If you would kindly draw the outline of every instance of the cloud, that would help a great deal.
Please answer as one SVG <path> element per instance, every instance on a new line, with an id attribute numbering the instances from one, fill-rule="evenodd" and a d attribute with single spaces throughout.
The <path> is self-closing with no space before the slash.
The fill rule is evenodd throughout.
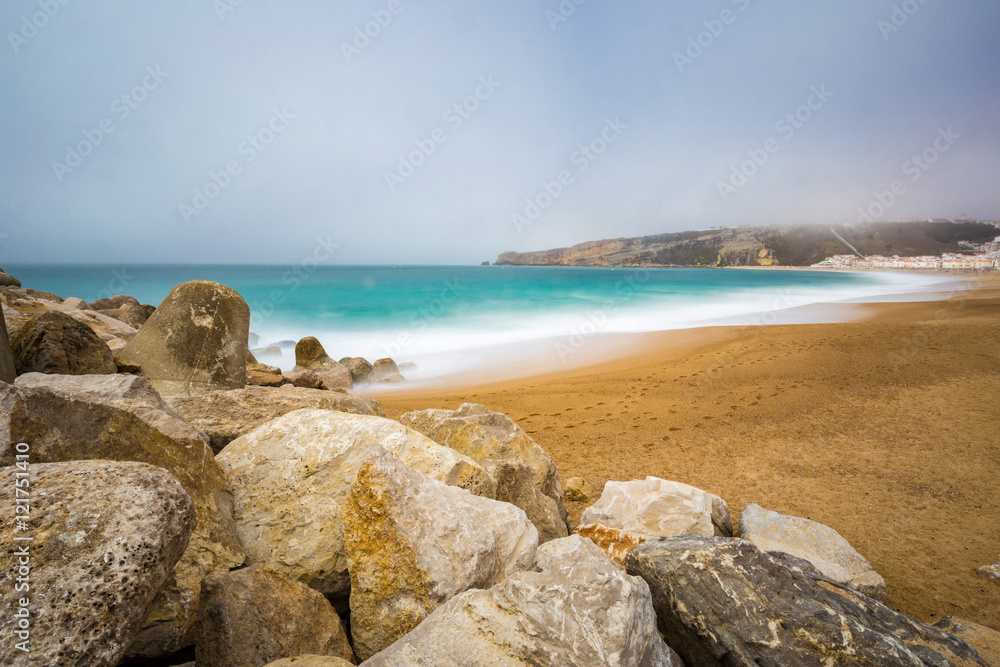
<path id="1" fill-rule="evenodd" d="M 850 221 L 941 128 L 952 127 L 964 137 L 891 209 L 892 216 L 997 216 L 995 191 L 1000 169 L 997 117 L 1000 89 L 988 65 L 1000 59 L 992 28 L 1000 19 L 1000 7 L 985 3 L 904 2 L 764 3 L 757 0 L 599 3 L 374 0 L 356 3 L 245 1 L 146 3 L 18 0 L 0 8 L 6 51 L 0 51 L 1 231 L 8 234 L 0 253 L 7 261 L 96 262 L 290 262 L 323 238 L 337 238 L 340 263 L 477 263 L 504 250 L 540 249 L 593 239 L 731 224 Z M 567 168 L 574 180 L 528 227 L 516 228 L 511 219 Z M 770 138 L 781 140 L 778 149 L 725 201 L 717 187 Z M 616 117 L 628 128 L 581 172 L 572 161 Z M 788 138 L 777 124 L 801 108 L 818 85 L 835 94 Z M 285 114 L 280 133 L 271 127 L 276 114 Z M 483 80 L 497 83 L 486 96 Z"/>

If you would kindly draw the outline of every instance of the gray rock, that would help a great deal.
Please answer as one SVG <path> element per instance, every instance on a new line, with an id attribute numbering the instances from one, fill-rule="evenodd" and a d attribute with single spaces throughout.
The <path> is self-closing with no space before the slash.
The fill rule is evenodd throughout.
<path id="1" fill-rule="evenodd" d="M 0 557 L 0 633 L 4 638 L 4 664 L 16 667 L 39 665 L 84 665 L 98 667 L 117 665 L 134 635 L 141 628 L 155 596 L 186 547 L 195 522 L 191 500 L 179 482 L 164 469 L 145 464 L 102 461 L 77 461 L 70 463 L 37 463 L 32 445 L 29 455 L 30 485 L 29 543 L 15 540 L 20 535 L 15 523 L 15 468 L 0 468 L 0 502 L 10 510 L 0 514 L 0 534 L 5 535 Z M 16 649 L 16 612 L 22 598 L 28 601 L 30 632 L 27 653 Z M 15 576 L 27 557 L 29 590 L 15 591 Z M 23 546 L 30 552 L 28 556 L 19 555 Z"/>
<path id="2" fill-rule="evenodd" d="M 836 582 L 853 588 L 884 603 L 888 601 L 885 581 L 859 553 L 838 533 L 828 526 L 803 518 L 782 515 L 776 512 L 766 510 L 755 504 L 749 504 L 741 514 L 739 524 L 740 537 L 749 541 L 766 551 L 780 551 L 809 561 L 824 576 Z"/>
<path id="3" fill-rule="evenodd" d="M 0 381 L 8 383 L 14 382 L 16 375 L 16 367 L 10 345 L 4 314 L 0 310 Z"/>
<path id="4" fill-rule="evenodd" d="M 399 375 L 399 369 L 395 362 L 390 358 L 383 358 L 375 361 L 372 365 L 371 375 L 375 381 L 381 381 L 392 376 Z"/>
<path id="5" fill-rule="evenodd" d="M 933 626 L 955 636 L 964 641 L 974 648 L 985 661 L 994 667 L 1000 665 L 1000 632 L 964 619 L 949 616 L 942 618 Z"/>
<path id="6" fill-rule="evenodd" d="M 249 387 L 228 391 L 214 392 L 196 397 L 170 396 L 166 397 L 167 402 L 189 422 L 209 436 L 212 448 L 217 453 L 233 440 L 279 417 L 299 409 L 320 409 L 386 417 L 383 408 L 375 399 L 335 392 L 286 386 L 279 388 Z"/>
<path id="7" fill-rule="evenodd" d="M 91 459 L 138 461 L 162 467 L 175 476 L 185 488 L 194 505 L 197 523 L 188 547 L 155 600 L 145 627 L 137 636 L 127 655 L 154 657 L 170 654 L 193 643 L 193 628 L 197 612 L 200 581 L 208 574 L 227 571 L 245 560 L 231 516 L 232 494 L 203 435 L 167 407 L 144 378 L 130 375 L 69 376 L 30 374 L 19 377 L 14 385 L 0 385 L 0 465 L 15 464 L 15 443 L 29 442 L 32 462 L 79 461 Z"/>
<path id="8" fill-rule="evenodd" d="M 175 286 L 138 333 L 118 354 L 122 359 L 140 366 L 143 374 L 163 393 L 199 394 L 207 391 L 241 388 L 245 386 L 247 341 L 249 332 L 250 311 L 242 297 L 232 289 L 210 281 L 193 281 Z"/>
<path id="9" fill-rule="evenodd" d="M 385 446 L 392 455 L 433 478 L 494 497 L 497 484 L 477 463 L 389 419 L 325 410 L 297 410 L 276 419 L 233 441 L 216 457 L 235 495 L 233 514 L 249 562 L 267 564 L 339 601 L 351 594 L 341 509 L 363 462 Z"/>
<path id="10" fill-rule="evenodd" d="M 21 282 L 12 276 L 0 270 L 0 286 L 8 287 L 12 287 L 21 288 Z"/>
<path id="11" fill-rule="evenodd" d="M 210 576 L 202 582 L 203 611 L 198 626 L 198 639 L 196 647 L 196 662 L 199 667 L 256 667 L 283 658 L 289 658 L 305 654 L 318 654 L 353 661 L 354 655 L 339 617 L 331 605 L 321 594 L 306 586 L 288 579 L 273 569 L 260 565 L 255 565 L 249 568 Z"/>
<path id="12" fill-rule="evenodd" d="M 480 462 L 484 468 L 497 482 L 496 500 L 507 502 L 523 510 L 538 531 L 540 544 L 556 539 L 568 536 L 567 526 L 561 515 L 555 500 L 541 493 L 534 484 L 533 471 L 527 464 L 512 460 L 500 461 L 493 459 L 487 459 Z"/>
<path id="13" fill-rule="evenodd" d="M 117 372 L 112 351 L 91 328 L 78 322 L 70 316 L 58 311 L 47 311 L 28 320 L 9 341 L 18 374 L 37 372 L 43 373 L 80 375 L 89 374 L 112 374 Z"/>
<path id="14" fill-rule="evenodd" d="M 340 364 L 347 368 L 351 374 L 353 382 L 358 383 L 362 383 L 367 382 L 374 369 L 373 365 L 365 359 L 361 357 L 349 357 L 340 360 Z"/>
<path id="15" fill-rule="evenodd" d="M 689 667 L 715 666 L 854 665 L 987 665 L 967 643 L 939 630 L 894 611 L 881 603 L 809 571 L 789 568 L 783 559 L 772 556 L 746 540 L 714 537 L 683 536 L 648 541 L 633 548 L 625 559 L 628 573 L 642 577 L 650 586 L 660 631 L 670 646 L 677 651 Z"/>
<path id="16" fill-rule="evenodd" d="M 365 660 L 415 628 L 431 611 L 466 589 L 490 587 L 533 564 L 537 546 L 537 532 L 522 510 L 511 505 L 476 496 L 423 475 L 382 451 L 362 465 L 343 508 L 344 538 L 351 583 L 351 629 L 356 655 Z"/>
<path id="17" fill-rule="evenodd" d="M 466 403 L 457 410 L 428 410 L 406 413 L 399 418 L 400 422 L 426 435 L 440 444 L 451 447 L 477 461 L 488 459 L 521 461 L 532 468 L 534 481 L 539 491 L 556 502 L 563 521 L 568 515 L 563 496 L 562 485 L 555 465 L 550 456 L 511 419 L 502 413 L 491 412 L 482 405 Z"/>
<path id="18" fill-rule="evenodd" d="M 984 566 L 978 569 L 978 574 L 994 581 L 1000 581 L 1000 563 L 990 566 Z"/>
<path id="19" fill-rule="evenodd" d="M 574 536 L 550 542 L 539 549 L 533 570 L 513 574 L 503 582 L 487 590 L 470 590 L 455 597 L 431 613 L 417 628 L 363 664 L 367 667 L 435 665 L 441 667 L 562 667 L 566 665 L 624 667 L 683 666 L 659 637 L 649 589 L 642 579 L 626 575 L 590 542 Z"/>
<path id="20" fill-rule="evenodd" d="M 294 368 L 291 370 L 283 373 L 284 378 L 293 386 L 298 387 L 312 389 L 323 389 L 323 383 L 319 376 L 310 370 L 298 368 Z"/>

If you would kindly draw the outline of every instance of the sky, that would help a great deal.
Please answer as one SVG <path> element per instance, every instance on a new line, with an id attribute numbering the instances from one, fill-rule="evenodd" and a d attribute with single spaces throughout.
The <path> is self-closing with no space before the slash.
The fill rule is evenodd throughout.
<path id="1" fill-rule="evenodd" d="M 507 250 L 532 251 L 600 239 L 726 226 L 940 217 L 1000 219 L 1000 4 L 992 0 L 620 0 L 353 0 L 174 0 L 154 3 L 117 0 L 4 0 L 0 16 L 0 263 L 291 263 L 316 256 L 331 264 L 477 264 Z"/>

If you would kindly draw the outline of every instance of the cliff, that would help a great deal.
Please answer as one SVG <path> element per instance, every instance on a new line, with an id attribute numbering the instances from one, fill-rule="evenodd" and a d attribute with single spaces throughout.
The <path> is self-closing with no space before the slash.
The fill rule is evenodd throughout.
<path id="1" fill-rule="evenodd" d="M 570 247 L 536 252 L 503 252 L 495 263 L 503 265 L 622 266 L 684 266 L 688 267 L 759 266 L 809 266 L 833 255 L 851 252 L 826 226 L 804 225 L 726 228 L 587 242 Z M 865 255 L 939 255 L 943 253 L 968 251 L 958 242 L 985 243 L 998 235 L 998 228 L 991 224 L 978 222 L 877 222 L 860 225 L 842 225 L 831 228 Z"/>

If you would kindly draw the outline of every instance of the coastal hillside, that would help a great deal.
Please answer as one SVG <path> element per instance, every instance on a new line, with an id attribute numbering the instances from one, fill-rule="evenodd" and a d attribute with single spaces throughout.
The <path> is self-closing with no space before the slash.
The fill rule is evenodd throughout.
<path id="1" fill-rule="evenodd" d="M 504 265 L 614 266 L 645 266 L 723 267 L 728 266 L 810 266 L 831 256 L 851 252 L 833 231 L 865 255 L 936 255 L 969 251 L 968 243 L 978 244 L 993 240 L 1000 233 L 994 224 L 974 221 L 943 222 L 880 222 L 830 227 L 817 225 L 724 228 L 587 242 L 570 247 L 536 252 L 505 252 L 499 255 L 496 264 Z"/>

